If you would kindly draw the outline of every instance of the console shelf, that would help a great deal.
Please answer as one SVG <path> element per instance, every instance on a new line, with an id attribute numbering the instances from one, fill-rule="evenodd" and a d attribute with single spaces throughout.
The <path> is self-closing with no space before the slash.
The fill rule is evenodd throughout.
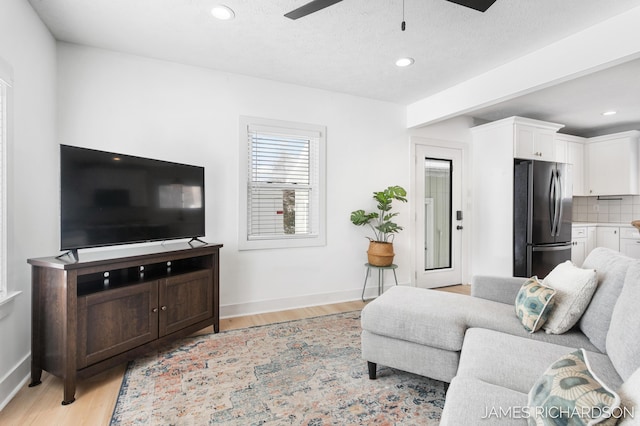
<path id="1" fill-rule="evenodd" d="M 171 341 L 212 325 L 214 333 L 219 331 L 219 250 L 222 244 L 210 244 L 194 247 L 187 244 L 172 244 L 83 254 L 79 261 L 48 257 L 27 260 L 32 268 L 32 350 L 31 387 L 40 384 L 42 370 L 64 379 L 63 406 L 75 401 L 76 380 L 85 378 L 164 346 Z"/>

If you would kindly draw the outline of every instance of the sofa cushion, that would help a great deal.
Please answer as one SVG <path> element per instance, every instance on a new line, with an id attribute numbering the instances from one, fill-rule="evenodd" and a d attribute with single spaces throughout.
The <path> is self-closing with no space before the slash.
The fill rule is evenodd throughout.
<path id="1" fill-rule="evenodd" d="M 528 393 L 535 382 L 552 363 L 562 356 L 576 349 L 575 348 L 533 340 L 530 336 L 542 335 L 549 336 L 542 333 L 532 335 L 526 334 L 522 337 L 480 328 L 470 328 L 466 334 L 457 374 L 460 377 L 471 377 L 520 392 Z M 622 380 L 608 357 L 604 354 L 593 352 L 588 352 L 589 359 L 592 367 L 600 379 L 613 389 L 617 389 L 622 384 Z"/>
<path id="2" fill-rule="evenodd" d="M 572 328 L 578 321 L 583 314 L 592 297 L 597 285 L 596 272 L 592 269 L 584 269 L 574 266 L 569 260 L 555 267 L 543 280 L 543 284 L 556 290 L 555 301 L 554 307 L 543 327 L 546 333 L 561 334 Z"/>
<path id="3" fill-rule="evenodd" d="M 523 409 L 527 407 L 527 394 L 485 382 L 474 378 L 457 376 L 453 379 L 447 392 L 445 405 L 439 426 L 450 426 L 473 425 L 491 426 L 498 425 L 506 426 L 517 425 L 527 425 L 526 414 Z"/>
<path id="4" fill-rule="evenodd" d="M 607 352 L 616 368 L 623 379 L 627 379 L 630 375 L 640 367 L 640 262 L 635 262 L 627 271 L 622 290 L 613 310 L 609 330 L 606 341 Z"/>
<path id="5" fill-rule="evenodd" d="M 529 334 L 514 314 L 513 302 L 506 304 L 464 295 L 405 286 L 393 286 L 367 305 L 362 311 L 361 320 L 362 328 L 371 333 L 452 351 L 460 351 L 468 328 L 480 327 L 503 332 L 510 334 L 573 347 L 583 347 L 588 350 L 598 351 L 585 335 L 575 329 L 561 335 L 541 333 Z"/>
<path id="6" fill-rule="evenodd" d="M 579 326 L 582 331 L 601 352 L 606 352 L 606 340 L 613 310 L 622 288 L 627 270 L 634 260 L 615 251 L 604 247 L 600 247 L 595 249 L 588 255 L 583 264 L 583 268 L 595 269 L 598 276 L 598 287 L 590 303 L 579 322 Z"/>
<path id="7" fill-rule="evenodd" d="M 478 309 L 474 305 L 474 298 L 459 294 L 440 292 L 404 286 L 393 286 L 363 308 L 361 315 L 361 324 L 363 329 L 372 333 L 447 350 L 460 351 L 466 328 L 466 311 Z"/>
<path id="8" fill-rule="evenodd" d="M 516 297 L 522 285 L 528 279 L 520 277 L 506 277 L 490 276 L 474 275 L 471 280 L 471 296 L 508 304 L 511 304 Z"/>
<path id="9" fill-rule="evenodd" d="M 565 424 L 585 425 L 590 424 L 614 425 L 618 420 L 611 414 L 620 407 L 620 397 L 603 382 L 599 380 L 590 367 L 586 353 L 582 348 L 561 357 L 551 365 L 535 383 L 528 395 L 528 403 L 533 420 L 530 424 L 540 425 Z"/>
<path id="10" fill-rule="evenodd" d="M 630 376 L 620 388 L 618 392 L 621 398 L 621 403 L 622 409 L 617 416 L 619 420 L 618 426 L 638 426 L 640 423 L 640 369 L 638 369 Z"/>
<path id="11" fill-rule="evenodd" d="M 522 323 L 525 329 L 531 333 L 533 333 L 541 328 L 548 318 L 554 304 L 553 296 L 557 293 L 554 289 L 545 286 L 539 282 L 537 277 L 534 276 L 526 281 L 522 286 L 516 297 L 515 304 L 515 308 L 516 314 Z"/>

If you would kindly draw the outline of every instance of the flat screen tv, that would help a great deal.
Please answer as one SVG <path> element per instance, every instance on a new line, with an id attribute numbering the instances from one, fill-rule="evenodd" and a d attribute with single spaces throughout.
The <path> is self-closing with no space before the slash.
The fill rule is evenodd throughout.
<path id="1" fill-rule="evenodd" d="M 61 145 L 61 250 L 71 250 L 77 254 L 77 249 L 93 247 L 204 236 L 205 230 L 204 167 L 195 166 L 71 146 Z"/>

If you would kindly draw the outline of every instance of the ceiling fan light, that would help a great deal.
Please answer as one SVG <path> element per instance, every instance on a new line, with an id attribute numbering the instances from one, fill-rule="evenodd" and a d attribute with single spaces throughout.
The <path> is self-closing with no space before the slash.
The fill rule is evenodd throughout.
<path id="1" fill-rule="evenodd" d="M 232 9 L 227 6 L 223 5 L 216 5 L 218 6 L 214 6 L 211 10 L 211 14 L 217 19 L 222 20 L 231 20 L 235 18 L 235 13 Z"/>
<path id="2" fill-rule="evenodd" d="M 414 64 L 415 60 L 413 58 L 409 57 L 406 57 L 398 59 L 395 63 L 397 67 L 406 67 L 411 65 Z"/>

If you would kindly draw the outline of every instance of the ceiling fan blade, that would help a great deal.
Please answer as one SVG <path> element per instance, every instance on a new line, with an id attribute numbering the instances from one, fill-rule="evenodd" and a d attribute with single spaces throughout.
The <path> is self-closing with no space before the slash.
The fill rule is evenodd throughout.
<path id="1" fill-rule="evenodd" d="M 477 10 L 481 12 L 485 12 L 496 0 L 446 0 L 463 6 L 465 6 Z"/>
<path id="2" fill-rule="evenodd" d="M 284 15 L 284 16 L 294 20 L 308 15 L 315 12 L 342 1 L 343 0 L 314 0 L 310 2 Z"/>

